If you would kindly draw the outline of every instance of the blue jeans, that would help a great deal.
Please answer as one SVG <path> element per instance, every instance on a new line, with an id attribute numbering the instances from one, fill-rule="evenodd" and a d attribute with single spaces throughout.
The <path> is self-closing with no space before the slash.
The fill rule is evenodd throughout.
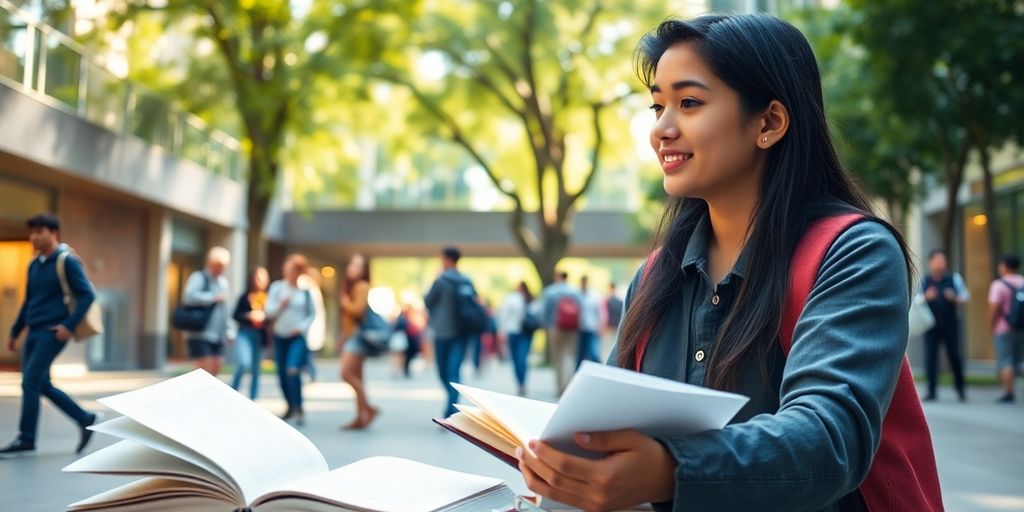
<path id="1" fill-rule="evenodd" d="M 447 417 L 457 412 L 454 405 L 458 400 L 459 393 L 451 384 L 461 382 L 460 371 L 465 355 L 469 341 L 467 337 L 454 337 L 452 338 L 438 338 L 435 342 L 435 358 L 437 363 L 440 379 L 448 394 L 445 415 Z"/>
<path id="2" fill-rule="evenodd" d="M 525 386 L 528 363 L 528 359 L 533 339 L 532 333 L 528 334 L 518 333 L 509 334 L 509 348 L 517 382 L 519 386 Z"/>
<path id="3" fill-rule="evenodd" d="M 289 410 L 301 411 L 303 406 L 302 399 L 302 388 L 301 371 L 307 363 L 307 348 L 305 339 L 302 335 L 286 338 L 275 336 L 275 358 L 279 380 Z"/>
<path id="4" fill-rule="evenodd" d="M 243 374 L 251 373 L 251 380 L 250 396 L 253 400 L 257 399 L 262 358 L 262 346 L 264 338 L 264 331 L 249 327 L 241 327 L 236 340 L 236 367 L 231 384 L 235 391 L 239 389 Z"/>
<path id="5" fill-rule="evenodd" d="M 593 331 L 580 331 L 579 337 L 576 368 L 578 369 L 584 360 L 600 362 L 598 354 L 598 340 L 597 333 Z"/>
<path id="6" fill-rule="evenodd" d="M 52 385 L 50 377 L 50 366 L 66 345 L 56 339 L 54 332 L 47 330 L 36 330 L 29 332 L 22 354 L 22 388 L 23 392 L 20 425 L 19 423 L 20 439 L 25 442 L 34 444 L 36 439 L 40 409 L 40 396 L 44 396 L 81 427 L 87 426 L 95 422 L 95 415 L 84 410 L 69 396 Z"/>

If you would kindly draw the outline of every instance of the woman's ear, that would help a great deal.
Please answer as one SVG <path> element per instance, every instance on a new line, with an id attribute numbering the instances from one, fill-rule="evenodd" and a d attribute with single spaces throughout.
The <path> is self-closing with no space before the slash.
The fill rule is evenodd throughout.
<path id="1" fill-rule="evenodd" d="M 789 123 L 789 116 L 788 111 L 784 105 L 778 100 L 772 100 L 761 116 L 761 128 L 758 134 L 757 146 L 762 149 L 768 149 L 784 137 L 788 129 Z"/>

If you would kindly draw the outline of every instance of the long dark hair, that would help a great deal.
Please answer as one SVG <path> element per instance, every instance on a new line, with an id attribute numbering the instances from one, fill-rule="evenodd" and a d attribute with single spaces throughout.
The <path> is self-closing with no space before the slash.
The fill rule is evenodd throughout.
<path id="1" fill-rule="evenodd" d="M 364 255 L 357 253 L 350 258 L 342 273 L 342 293 L 347 297 L 352 298 L 352 292 L 355 285 L 360 282 L 369 282 L 370 270 L 370 265 L 369 261 Z M 348 265 L 357 258 L 361 258 L 363 262 L 362 274 L 355 279 L 349 279 L 347 272 Z"/>
<path id="2" fill-rule="evenodd" d="M 526 303 L 528 305 L 532 302 L 534 297 L 525 281 L 521 281 L 518 286 L 517 289 L 522 296 L 523 296 Z"/>
<path id="3" fill-rule="evenodd" d="M 667 20 L 641 39 L 634 56 L 637 72 L 644 84 L 651 87 L 659 59 L 670 46 L 688 42 L 717 77 L 738 93 L 743 111 L 750 116 L 761 113 L 776 99 L 788 109 L 791 121 L 786 135 L 767 151 L 760 193 L 748 230 L 746 270 L 736 301 L 718 333 L 717 347 L 709 357 L 706 385 L 719 389 L 735 389 L 740 374 L 750 361 L 760 361 L 762 377 L 768 383 L 768 368 L 779 333 L 784 300 L 787 292 L 790 260 L 800 238 L 814 219 L 846 212 L 858 212 L 875 219 L 869 202 L 842 168 L 830 138 L 824 111 L 820 76 L 813 52 L 804 36 L 789 23 L 769 15 L 708 16 L 689 21 Z M 624 320 L 617 363 L 622 367 L 634 367 L 637 344 L 656 327 L 682 286 L 681 259 L 687 243 L 699 220 L 708 213 L 707 202 L 692 198 L 670 198 L 656 240 L 661 249 L 646 278 L 639 283 Z M 902 248 L 909 273 L 912 268 L 908 250 L 900 234 L 888 224 L 879 220 L 892 231 Z"/>

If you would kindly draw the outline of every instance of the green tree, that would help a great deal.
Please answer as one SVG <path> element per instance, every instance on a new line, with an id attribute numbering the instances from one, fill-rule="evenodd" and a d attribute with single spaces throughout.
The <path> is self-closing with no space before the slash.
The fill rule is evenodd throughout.
<path id="1" fill-rule="evenodd" d="M 440 137 L 461 147 L 487 175 L 512 208 L 510 229 L 521 252 L 530 259 L 544 284 L 552 282 L 556 266 L 570 248 L 573 217 L 599 169 L 629 160 L 635 153 L 628 120 L 640 110 L 635 94 L 640 84 L 633 72 L 631 54 L 640 34 L 654 27 L 666 14 L 660 2 L 573 0 L 554 2 L 535 0 L 469 0 L 429 4 L 419 18 L 411 20 L 403 39 L 399 33 L 393 40 L 404 48 L 406 59 L 369 67 L 368 76 L 402 86 L 417 106 L 409 125 L 419 126 L 427 141 Z M 536 231 L 525 221 L 528 215 L 537 216 Z"/>
<path id="2" fill-rule="evenodd" d="M 943 231 L 943 245 L 949 251 L 952 242 L 958 193 L 971 152 L 977 153 L 982 167 L 991 254 L 1000 255 L 1002 246 L 992 187 L 991 153 L 1012 141 L 1021 142 L 1019 120 L 1024 113 L 1024 94 L 1017 85 L 1024 72 L 1024 8 L 1018 0 L 946 0 L 927 2 L 908 0 L 850 0 L 850 18 L 847 24 L 854 42 L 866 52 L 865 73 L 873 84 L 871 94 L 879 110 L 893 116 L 904 128 L 927 136 L 921 153 L 936 155 L 945 181 L 948 205 Z"/>
<path id="3" fill-rule="evenodd" d="M 348 74 L 356 63 L 378 59 L 385 51 L 389 31 L 416 9 L 416 1 L 389 0 L 285 2 L 278 0 L 126 0 L 113 6 L 112 28 L 119 29 L 130 23 L 155 25 L 162 31 L 173 30 L 188 38 L 178 61 L 184 61 L 184 71 L 170 78 L 188 110 L 227 111 L 233 114 L 230 120 L 216 119 L 216 125 L 234 125 L 243 133 L 247 154 L 248 267 L 265 262 L 266 250 L 262 227 L 282 166 L 282 155 L 290 136 L 304 135 L 315 141 L 331 137 L 322 125 L 311 123 L 324 105 L 316 100 L 325 91 L 349 90 L 353 101 L 361 100 L 361 89 L 343 89 L 354 84 Z M 160 62 L 136 71 L 169 80 Z"/>

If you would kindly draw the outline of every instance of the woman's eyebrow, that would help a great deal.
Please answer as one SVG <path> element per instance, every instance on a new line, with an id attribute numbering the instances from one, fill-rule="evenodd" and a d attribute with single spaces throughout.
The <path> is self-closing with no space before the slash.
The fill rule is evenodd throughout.
<path id="1" fill-rule="evenodd" d="M 678 90 L 690 87 L 695 87 L 710 91 L 710 88 L 701 82 L 693 79 L 688 79 L 675 82 L 670 86 L 674 90 Z M 652 85 L 650 89 L 651 93 L 656 93 L 661 92 L 660 86 L 656 85 Z"/>

